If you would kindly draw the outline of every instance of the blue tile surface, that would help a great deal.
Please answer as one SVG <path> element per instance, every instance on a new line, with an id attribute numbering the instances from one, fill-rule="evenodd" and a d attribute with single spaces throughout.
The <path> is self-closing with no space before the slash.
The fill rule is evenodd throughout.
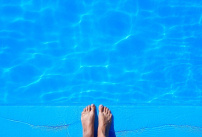
<path id="1" fill-rule="evenodd" d="M 134 136 L 143 137 L 171 137 L 169 136 L 178 137 L 202 137 L 202 121 L 201 117 L 202 111 L 202 107 L 180 106 L 168 106 L 170 107 L 161 106 L 157 107 L 153 106 L 147 107 L 149 106 L 108 106 L 113 114 L 113 121 L 112 126 L 110 130 L 110 137 L 136 137 Z M 41 136 L 50 137 L 68 137 L 82 137 L 82 128 L 80 118 L 81 113 L 84 107 L 85 106 L 65 106 L 61 107 L 57 106 L 35 106 L 31 107 L 21 106 L 22 107 L 16 106 L 7 106 L 3 107 L 0 107 L 0 130 L 1 128 L 0 136 L 5 137 L 11 137 L 15 136 L 26 137 L 43 137 Z M 97 125 L 95 123 L 95 128 Z"/>

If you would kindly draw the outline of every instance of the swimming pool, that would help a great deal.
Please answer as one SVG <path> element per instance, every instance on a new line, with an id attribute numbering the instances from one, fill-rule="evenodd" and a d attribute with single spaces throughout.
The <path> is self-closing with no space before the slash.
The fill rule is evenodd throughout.
<path id="1" fill-rule="evenodd" d="M 61 0 L 60 1 L 26 0 L 17 1 L 13 0 L 2 0 L 0 8 L 0 82 L 0 105 L 14 105 L 61 104 L 91 102 L 98 103 L 103 102 L 117 104 L 127 103 L 138 104 L 173 105 L 201 105 L 202 93 L 201 73 L 202 57 L 201 59 L 202 27 L 202 2 L 197 0 L 176 1 L 152 0 L 147 1 L 133 0 L 122 1 L 80 0 L 69 1 Z"/>
<path id="2" fill-rule="evenodd" d="M 114 116 L 111 136 L 122 136 L 126 137 L 139 136 L 147 137 L 152 136 L 202 137 L 201 115 L 202 111 L 202 53 L 202 1 L 196 0 L 125 0 L 42 0 L 0 0 L 0 7 L 0 124 L 0 136 L 22 136 L 37 137 L 46 136 L 50 137 L 67 136 L 82 136 L 82 129 L 80 122 L 80 113 L 87 104 L 91 103 L 107 105 L 111 109 Z"/>

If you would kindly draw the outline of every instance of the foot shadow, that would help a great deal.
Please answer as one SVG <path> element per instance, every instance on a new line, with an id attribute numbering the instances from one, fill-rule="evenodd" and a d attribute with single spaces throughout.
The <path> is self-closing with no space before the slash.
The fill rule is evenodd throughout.
<path id="1" fill-rule="evenodd" d="M 94 126 L 95 124 L 94 129 L 94 137 L 97 137 L 97 133 L 98 125 L 98 115 L 96 110 L 95 113 L 95 117 Z"/>
<path id="2" fill-rule="evenodd" d="M 109 133 L 109 137 L 116 137 L 115 131 L 114 128 L 114 116 L 112 114 L 112 121 Z"/>

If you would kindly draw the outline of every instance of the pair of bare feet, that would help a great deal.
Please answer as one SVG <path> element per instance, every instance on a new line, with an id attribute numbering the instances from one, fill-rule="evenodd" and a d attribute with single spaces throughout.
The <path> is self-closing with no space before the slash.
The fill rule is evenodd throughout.
<path id="1" fill-rule="evenodd" d="M 81 119 L 83 130 L 83 137 L 94 137 L 94 128 L 95 112 L 95 106 L 96 105 L 92 104 L 86 107 L 85 107 L 81 115 Z M 98 123 L 99 121 L 98 128 L 98 134 L 97 132 L 98 137 L 108 137 L 109 135 L 110 125 L 111 127 L 112 116 L 111 112 L 108 108 L 103 106 L 104 105 L 100 105 L 99 108 Z"/>

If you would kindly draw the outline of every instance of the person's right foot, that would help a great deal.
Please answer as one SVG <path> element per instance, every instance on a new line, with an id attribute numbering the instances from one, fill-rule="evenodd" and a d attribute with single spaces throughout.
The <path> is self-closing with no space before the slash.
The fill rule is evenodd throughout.
<path id="1" fill-rule="evenodd" d="M 103 106 L 104 105 L 100 105 L 99 108 L 99 118 L 98 133 L 98 137 L 108 137 L 109 135 L 110 125 L 111 127 L 112 116 L 111 112 L 108 108 Z"/>

